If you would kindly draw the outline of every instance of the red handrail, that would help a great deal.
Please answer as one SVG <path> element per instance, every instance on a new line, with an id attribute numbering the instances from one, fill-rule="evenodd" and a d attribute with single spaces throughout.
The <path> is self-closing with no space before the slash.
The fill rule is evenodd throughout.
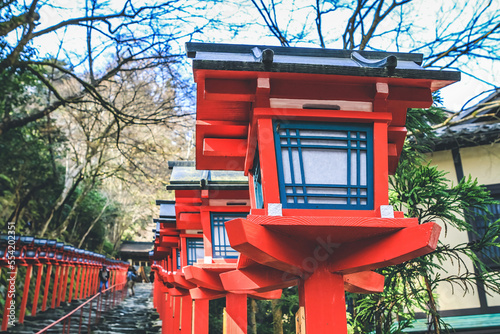
<path id="1" fill-rule="evenodd" d="M 85 306 L 89 305 L 89 315 L 87 327 L 87 332 L 90 333 L 90 328 L 92 324 L 91 320 L 92 318 L 92 302 L 97 298 L 97 306 L 95 312 L 95 325 L 99 322 L 102 312 L 105 312 L 116 305 L 115 300 L 121 302 L 126 296 L 127 292 L 127 288 L 126 281 L 115 285 L 95 295 L 73 310 L 64 316 L 38 332 L 36 334 L 46 333 L 50 329 L 62 323 L 63 327 L 62 333 L 70 333 L 71 318 L 76 312 L 80 311 L 78 333 L 81 333 L 83 313 L 83 310 Z M 103 295 L 109 297 L 104 299 L 108 301 L 103 309 Z M 116 293 L 122 293 L 117 300 L 116 299 Z M 109 294 L 112 294 L 111 307 L 110 305 L 110 301 Z"/>

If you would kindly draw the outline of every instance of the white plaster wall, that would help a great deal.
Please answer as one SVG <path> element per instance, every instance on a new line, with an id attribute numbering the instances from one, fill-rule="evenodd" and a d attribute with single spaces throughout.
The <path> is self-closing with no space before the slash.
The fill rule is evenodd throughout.
<path id="1" fill-rule="evenodd" d="M 465 176 L 470 174 L 474 177 L 477 178 L 479 183 L 487 185 L 490 184 L 496 184 L 500 183 L 500 143 L 487 145 L 476 147 L 465 148 L 460 151 L 464 173 Z M 490 292 L 491 296 L 487 294 L 487 302 L 488 306 L 500 306 L 500 294 L 494 294 Z"/>
<path id="2" fill-rule="evenodd" d="M 497 144 L 466 148 L 460 150 L 461 159 L 465 175 L 471 174 L 473 178 L 477 178 L 478 182 L 487 185 L 500 183 L 500 143 Z"/>
<path id="3" fill-rule="evenodd" d="M 437 289 L 437 297 L 438 305 L 440 310 L 454 310 L 466 308 L 475 308 L 481 306 L 477 294 L 464 294 L 463 290 L 456 284 L 442 283 Z M 451 151 L 439 151 L 428 155 L 432 166 L 436 166 L 441 170 L 448 172 L 446 176 L 450 182 L 450 186 L 458 183 Z M 450 227 L 444 229 L 444 224 L 440 221 L 435 221 L 443 227 L 440 237 L 440 241 L 444 244 L 454 246 L 461 243 L 465 243 L 469 241 L 467 232 L 462 232 Z M 451 275 L 459 275 L 464 273 L 467 268 L 473 270 L 472 262 L 468 259 L 464 259 L 466 267 L 455 262 L 447 262 L 442 265 L 445 270 L 441 274 L 443 278 Z"/>
<path id="4" fill-rule="evenodd" d="M 472 178 L 477 178 L 478 182 L 485 185 L 500 183 L 500 144 L 495 144 L 466 148 L 460 150 L 463 170 L 465 177 L 472 176 Z M 438 302 L 441 310 L 453 310 L 465 308 L 474 308 L 480 306 L 477 293 L 470 292 L 464 295 L 463 290 L 458 287 L 452 288 L 451 284 L 444 283 L 439 286 L 437 291 L 438 295 Z M 436 166 L 440 169 L 448 172 L 447 177 L 453 185 L 457 185 L 457 179 L 451 151 L 439 151 L 428 155 L 431 164 Z M 468 236 L 466 232 L 461 232 L 452 228 L 448 228 L 446 235 L 444 228 L 440 237 L 440 241 L 446 244 L 455 245 L 461 243 L 468 242 Z M 463 273 L 465 268 L 460 268 L 459 264 L 450 262 L 443 265 L 448 272 L 442 275 L 458 274 Z M 496 294 L 487 295 L 487 301 L 489 306 L 500 306 L 500 295 Z M 466 267 L 472 268 L 471 261 L 465 258 Z"/>

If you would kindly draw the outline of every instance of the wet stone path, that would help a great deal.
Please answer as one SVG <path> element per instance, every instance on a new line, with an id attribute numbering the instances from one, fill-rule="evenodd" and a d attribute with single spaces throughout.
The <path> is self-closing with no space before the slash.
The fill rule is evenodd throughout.
<path id="1" fill-rule="evenodd" d="M 161 322 L 157 313 L 153 306 L 152 297 L 152 284 L 147 283 L 135 284 L 135 296 L 127 297 L 123 302 L 113 309 L 103 315 L 103 318 L 99 325 L 93 327 L 92 333 L 97 334 L 109 334 L 114 333 L 125 334 L 129 333 L 144 334 L 161 333 Z"/>
<path id="2" fill-rule="evenodd" d="M 135 284 L 135 296 L 129 296 L 121 303 L 101 316 L 101 320 L 99 324 L 91 326 L 90 333 L 97 334 L 126 334 L 130 333 L 139 334 L 146 334 L 161 333 L 161 322 L 152 302 L 152 284 L 147 283 Z M 16 324 L 16 326 L 9 328 L 7 332 L 0 332 L 3 333 L 30 334 L 35 333 L 66 314 L 84 302 L 82 301 L 76 301 L 56 309 L 50 309 L 45 312 L 39 312 L 36 317 L 27 316 L 23 325 Z M 76 320 L 71 322 L 71 329 L 70 333 L 78 333 L 78 321 Z M 54 330 L 49 330 L 48 333 L 61 333 L 63 328 L 54 328 Z M 82 333 L 87 333 L 87 327 L 82 325 Z M 87 322 L 84 314 L 83 324 Z"/>

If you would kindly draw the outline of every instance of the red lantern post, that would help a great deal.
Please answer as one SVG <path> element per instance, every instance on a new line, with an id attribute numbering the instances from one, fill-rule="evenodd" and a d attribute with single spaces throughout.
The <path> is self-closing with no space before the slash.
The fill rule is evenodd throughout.
<path id="1" fill-rule="evenodd" d="M 306 333 L 347 333 L 344 290 L 368 293 L 382 291 L 384 278 L 371 270 L 423 255 L 435 249 L 441 227 L 434 223 L 419 225 L 415 218 L 404 218 L 403 213 L 394 211 L 388 202 L 388 174 L 395 172 L 406 134 L 405 122 L 407 108 L 428 108 L 432 103 L 432 92 L 458 80 L 461 73 L 425 69 L 421 67 L 423 55 L 415 54 L 237 45 L 187 43 L 187 52 L 193 63 L 194 76 L 197 86 L 196 169 L 240 170 L 249 176 L 251 212 L 246 218 L 238 218 L 225 223 L 231 246 L 258 266 L 240 266 L 234 271 L 221 275 L 224 286 L 238 287 L 242 291 L 267 291 L 299 282 L 299 302 L 305 307 Z"/>

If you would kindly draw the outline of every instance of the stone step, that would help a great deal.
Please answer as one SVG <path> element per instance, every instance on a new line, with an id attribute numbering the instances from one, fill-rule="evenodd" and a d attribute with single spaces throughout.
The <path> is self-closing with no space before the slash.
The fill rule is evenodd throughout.
<path id="1" fill-rule="evenodd" d="M 91 332 L 97 334 L 114 334 L 119 333 L 150 334 L 161 333 L 161 322 L 158 314 L 153 306 L 151 292 L 152 284 L 144 283 L 135 285 L 135 296 L 128 297 L 120 304 L 106 312 L 101 314 L 100 323 L 91 325 Z M 83 303 L 85 301 L 76 301 L 70 304 L 66 303 L 61 303 L 61 308 L 49 309 L 44 312 L 38 312 L 36 317 L 26 316 L 24 323 L 9 328 L 8 333 L 19 334 L 33 334 L 62 317 Z M 78 310 L 73 316 L 70 324 L 71 328 L 70 333 L 78 333 L 79 322 L 80 318 L 80 313 Z M 82 313 L 82 332 L 87 332 L 88 316 L 88 308 Z M 57 325 L 47 333 L 61 333 L 62 329 L 62 325 Z M 93 302 L 92 309 L 96 310 L 97 304 Z M 90 321 L 95 322 L 94 317 Z"/>

